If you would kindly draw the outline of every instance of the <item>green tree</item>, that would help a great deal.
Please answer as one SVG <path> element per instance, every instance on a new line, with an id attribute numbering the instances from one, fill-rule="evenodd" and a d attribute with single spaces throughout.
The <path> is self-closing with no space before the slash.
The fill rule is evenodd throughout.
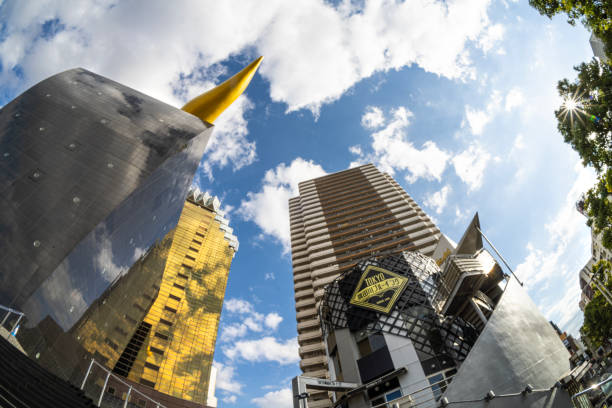
<path id="1" fill-rule="evenodd" d="M 610 305 L 598 289 L 594 287 L 594 294 L 593 298 L 586 306 L 584 310 L 584 322 L 582 328 L 580 329 L 581 333 L 589 339 L 595 347 L 601 346 L 605 342 L 612 337 L 612 305 Z M 592 269 L 601 282 L 606 282 L 605 286 L 612 291 L 612 279 L 610 279 L 610 272 L 612 264 L 606 261 L 596 263 Z"/>
<path id="2" fill-rule="evenodd" d="M 562 13 L 566 14 L 570 24 L 574 25 L 576 21 L 579 21 L 601 39 L 604 44 L 609 61 L 612 62 L 612 21 L 612 2 L 609 0 L 529 0 L 529 4 L 537 10 L 541 14 L 551 18 L 555 15 Z"/>
<path id="3" fill-rule="evenodd" d="M 597 233 L 601 233 L 601 237 L 602 245 L 608 249 L 612 249 L 612 168 L 609 168 L 605 174 L 600 177 L 597 184 L 586 193 L 584 205 L 588 219 L 587 224 Z"/>
<path id="4" fill-rule="evenodd" d="M 573 68 L 578 72 L 578 79 L 572 83 L 567 79 L 560 80 L 557 87 L 560 96 L 565 102 L 555 113 L 558 119 L 558 128 L 565 140 L 579 153 L 585 166 L 592 165 L 599 174 L 612 163 L 612 137 L 609 132 L 612 127 L 612 67 L 608 65 L 601 65 L 594 59 L 589 63 L 583 63 Z"/>
<path id="5" fill-rule="evenodd" d="M 565 103 L 555 112 L 558 120 L 558 128 L 564 139 L 568 143 L 578 152 L 585 166 L 592 166 L 598 174 L 598 183 L 585 194 L 582 211 L 588 218 L 587 224 L 592 227 L 595 233 L 602 233 L 602 243 L 607 248 L 612 249 L 612 65 L 600 65 L 594 58 L 590 63 L 583 63 L 575 67 L 579 77 L 574 82 L 564 79 L 558 82 L 558 91 Z"/>

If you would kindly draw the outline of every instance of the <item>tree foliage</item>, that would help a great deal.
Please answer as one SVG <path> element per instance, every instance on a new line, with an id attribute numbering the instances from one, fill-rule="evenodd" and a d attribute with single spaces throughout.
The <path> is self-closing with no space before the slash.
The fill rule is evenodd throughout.
<path id="1" fill-rule="evenodd" d="M 597 184 L 587 192 L 584 206 L 588 217 L 587 224 L 597 233 L 602 233 L 601 237 L 602 245 L 608 249 L 612 249 L 612 168 L 609 168 L 606 173 L 600 176 Z"/>
<path id="2" fill-rule="evenodd" d="M 601 65 L 594 59 L 589 63 L 583 63 L 573 68 L 579 73 L 576 82 L 571 82 L 567 79 L 560 80 L 557 87 L 560 96 L 565 102 L 555 113 L 558 119 L 558 129 L 565 139 L 579 154 L 585 166 L 592 165 L 599 174 L 612 163 L 612 67 L 608 65 Z M 569 109 L 566 101 L 570 101 L 576 105 L 574 109 Z"/>
<path id="3" fill-rule="evenodd" d="M 529 0 L 529 4 L 536 9 L 541 14 L 551 18 L 555 15 L 562 13 L 566 14 L 570 24 L 574 25 L 576 21 L 579 21 L 597 36 L 604 44 L 609 61 L 612 62 L 612 30 L 612 2 L 609 0 Z"/>
<path id="4" fill-rule="evenodd" d="M 602 244 L 607 248 L 612 249 L 612 66 L 599 64 L 594 58 L 590 63 L 583 63 L 574 68 L 578 73 L 578 78 L 574 82 L 564 79 L 558 82 L 558 91 L 565 103 L 555 113 L 558 120 L 558 128 L 564 139 L 568 143 L 578 152 L 585 166 L 592 166 L 598 174 L 598 183 L 586 193 L 583 205 L 583 212 L 588 218 L 587 224 L 592 227 L 595 233 L 602 233 Z"/>
<path id="5" fill-rule="evenodd" d="M 599 290 L 595 289 L 593 298 L 586 306 L 584 310 L 584 323 L 580 330 L 583 335 L 589 338 L 589 339 L 595 347 L 599 347 L 612 337 L 612 305 L 609 304 Z M 612 264 L 606 261 L 597 263 L 593 268 L 593 272 L 597 275 L 601 282 L 606 282 L 605 286 L 612 292 L 612 279 L 610 279 L 610 271 Z"/>

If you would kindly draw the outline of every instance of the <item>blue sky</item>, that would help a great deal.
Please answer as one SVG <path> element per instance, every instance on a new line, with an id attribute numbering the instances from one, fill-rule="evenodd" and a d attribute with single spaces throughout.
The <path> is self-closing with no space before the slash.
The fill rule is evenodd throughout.
<path id="1" fill-rule="evenodd" d="M 585 29 L 568 25 L 562 17 L 551 21 L 539 15 L 523 0 L 378 1 L 329 3 L 318 0 L 285 1 L 238 1 L 148 2 L 145 10 L 130 2 L 99 1 L 68 4 L 60 1 L 3 3 L 0 9 L 0 103 L 4 104 L 29 86 L 61 70 L 82 66 L 177 106 L 223 80 L 261 54 L 266 58 L 245 94 L 216 123 L 216 130 L 195 179 L 200 188 L 220 196 L 241 244 L 231 269 L 215 358 L 219 371 L 217 394 L 220 406 L 290 407 L 289 380 L 299 373 L 289 244 L 287 199 L 297 194 L 297 182 L 370 161 L 391 174 L 454 241 L 458 240 L 474 212 L 479 212 L 483 229 L 526 285 L 543 314 L 574 334 L 580 326 L 578 272 L 590 256 L 590 235 L 584 219 L 573 209 L 576 198 L 594 182 L 593 172 L 581 166 L 578 157 L 559 136 L 553 112 L 559 105 L 555 82 L 564 77 L 574 78 L 573 66 L 592 57 Z"/>

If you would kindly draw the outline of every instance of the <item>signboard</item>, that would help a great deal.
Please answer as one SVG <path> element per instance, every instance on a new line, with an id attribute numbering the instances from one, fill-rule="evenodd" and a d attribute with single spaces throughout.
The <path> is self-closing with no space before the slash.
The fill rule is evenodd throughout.
<path id="1" fill-rule="evenodd" d="M 405 288 L 408 282 L 407 278 L 387 270 L 371 265 L 369 265 L 362 274 L 360 279 L 350 300 L 350 304 L 367 309 L 388 314 Z"/>

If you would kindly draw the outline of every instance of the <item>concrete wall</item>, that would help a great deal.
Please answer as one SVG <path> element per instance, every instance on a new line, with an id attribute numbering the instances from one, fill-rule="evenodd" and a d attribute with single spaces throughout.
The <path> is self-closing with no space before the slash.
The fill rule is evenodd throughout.
<path id="1" fill-rule="evenodd" d="M 393 363 L 396 368 L 406 367 L 407 372 L 398 377 L 403 395 L 411 394 L 428 386 L 429 383 L 425 375 L 415 349 L 410 339 L 386 333 L 384 333 L 385 340 L 389 349 Z M 418 393 L 419 400 L 427 400 L 433 398 L 433 392 L 429 389 Z"/>

